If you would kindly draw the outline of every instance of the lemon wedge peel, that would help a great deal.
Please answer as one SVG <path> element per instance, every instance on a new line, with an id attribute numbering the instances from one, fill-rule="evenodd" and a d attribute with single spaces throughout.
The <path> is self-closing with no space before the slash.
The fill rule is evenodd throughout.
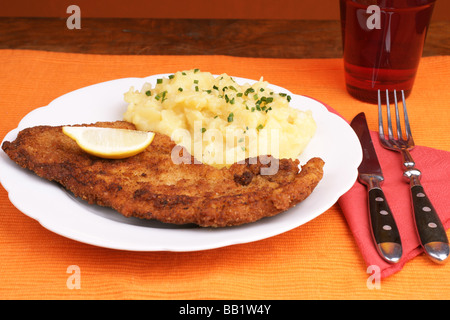
<path id="1" fill-rule="evenodd" d="M 142 152 L 150 145 L 156 133 L 151 132 L 124 129 L 95 127 L 85 127 L 81 126 L 77 127 L 68 126 L 64 126 L 62 130 L 64 134 L 76 141 L 76 142 L 81 149 L 90 154 L 99 157 L 109 159 L 122 159 L 130 157 Z"/>

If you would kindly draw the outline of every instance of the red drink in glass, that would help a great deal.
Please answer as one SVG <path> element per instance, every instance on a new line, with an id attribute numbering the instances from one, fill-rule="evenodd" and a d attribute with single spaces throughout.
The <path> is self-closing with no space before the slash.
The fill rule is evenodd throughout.
<path id="1" fill-rule="evenodd" d="M 345 74 L 347 90 L 351 95 L 360 100 L 372 103 L 377 102 L 377 90 L 404 90 L 406 97 L 410 94 L 420 60 L 430 20 L 436 0 L 340 0 L 340 4 Z M 379 9 L 378 13 L 367 9 L 371 5 L 376 5 Z"/>

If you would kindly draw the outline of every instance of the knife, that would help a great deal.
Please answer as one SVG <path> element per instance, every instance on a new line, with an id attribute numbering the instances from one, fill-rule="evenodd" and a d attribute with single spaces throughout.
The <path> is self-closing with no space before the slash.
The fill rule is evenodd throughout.
<path id="1" fill-rule="evenodd" d="M 393 215 L 381 186 L 384 179 L 382 171 L 372 141 L 364 112 L 362 112 L 355 117 L 350 124 L 360 140 L 363 152 L 363 158 L 358 170 L 358 180 L 367 187 L 368 195 L 368 201 L 369 219 L 372 235 L 377 251 L 384 260 L 390 263 L 397 263 L 400 259 L 402 255 L 402 247 L 400 235 Z"/>

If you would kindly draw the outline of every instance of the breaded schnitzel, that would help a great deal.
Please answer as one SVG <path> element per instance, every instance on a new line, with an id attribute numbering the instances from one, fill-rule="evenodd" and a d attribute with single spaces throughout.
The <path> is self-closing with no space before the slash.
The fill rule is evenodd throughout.
<path id="1" fill-rule="evenodd" d="M 221 227 L 238 225 L 256 221 L 264 217 L 273 216 L 294 206 L 309 196 L 322 178 L 324 161 L 319 158 L 314 158 L 304 165 L 299 173 L 298 160 L 280 159 L 278 172 L 273 175 L 260 175 L 261 169 L 267 166 L 258 161 L 254 165 L 248 158 L 245 164 L 234 164 L 229 168 L 217 169 L 211 166 L 202 164 L 174 164 L 171 158 L 171 153 L 175 145 L 170 137 L 157 133 L 149 147 L 144 152 L 129 158 L 118 160 L 103 159 L 87 154 L 70 138 L 62 132 L 62 126 L 39 126 L 21 130 L 14 142 L 4 142 L 2 148 L 14 162 L 48 180 L 57 182 L 78 197 L 90 203 L 113 208 L 124 216 L 158 220 L 165 223 L 182 224 L 192 223 L 205 227 Z M 121 121 L 97 123 L 92 126 L 134 129 L 134 125 Z"/>

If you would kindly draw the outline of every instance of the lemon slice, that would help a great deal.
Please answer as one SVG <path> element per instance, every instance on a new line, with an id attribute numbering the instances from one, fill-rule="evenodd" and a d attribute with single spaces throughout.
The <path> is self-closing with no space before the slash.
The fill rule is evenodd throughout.
<path id="1" fill-rule="evenodd" d="M 80 147 L 86 152 L 99 157 L 111 159 L 121 159 L 133 156 L 145 150 L 153 140 L 155 134 L 151 132 L 112 128 L 90 127 L 79 127 L 63 126 L 63 133 L 75 140 Z"/>

